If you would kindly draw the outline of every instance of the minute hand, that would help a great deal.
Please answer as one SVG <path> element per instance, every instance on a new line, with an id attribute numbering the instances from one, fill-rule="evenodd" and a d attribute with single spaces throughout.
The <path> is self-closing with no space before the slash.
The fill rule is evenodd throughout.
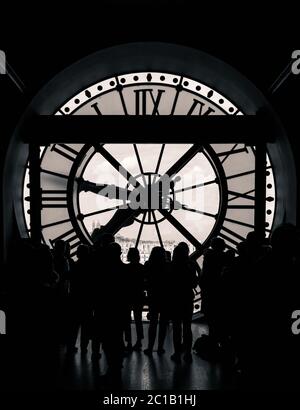
<path id="1" fill-rule="evenodd" d="M 131 191 L 126 188 L 124 188 L 111 184 L 97 184 L 81 178 L 77 180 L 78 184 L 79 191 L 92 192 L 99 195 L 112 199 L 117 199 L 125 201 L 127 201 L 131 192 Z"/>

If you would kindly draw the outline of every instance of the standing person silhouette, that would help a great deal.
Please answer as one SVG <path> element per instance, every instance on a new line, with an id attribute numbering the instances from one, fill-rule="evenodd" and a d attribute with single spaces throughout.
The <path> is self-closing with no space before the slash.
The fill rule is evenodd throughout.
<path id="1" fill-rule="evenodd" d="M 113 235 L 109 233 L 105 233 L 100 236 L 98 228 L 94 230 L 92 237 L 97 238 L 90 255 L 90 267 L 92 276 L 93 288 L 91 291 L 91 297 L 93 308 L 93 316 L 91 329 L 92 335 L 92 361 L 97 362 L 101 357 L 100 349 L 102 341 L 103 326 L 103 315 L 105 315 L 103 304 L 100 296 L 102 289 L 102 283 L 103 279 L 102 275 L 106 268 L 107 250 L 110 245 L 116 241 Z M 94 235 L 95 230 L 97 235 Z"/>
<path id="2" fill-rule="evenodd" d="M 127 350 L 134 350 L 139 351 L 142 347 L 142 340 L 144 337 L 142 316 L 144 301 L 145 277 L 145 268 L 140 262 L 140 256 L 138 248 L 130 248 L 127 255 L 127 259 L 129 263 L 126 267 L 126 287 L 128 291 L 128 305 L 125 332 L 125 338 L 127 342 Z M 137 337 L 135 345 L 132 348 L 131 325 L 131 311 L 133 311 Z"/>
<path id="3" fill-rule="evenodd" d="M 77 249 L 77 254 L 78 260 L 73 265 L 70 275 L 70 314 L 69 329 L 67 351 L 71 354 L 77 352 L 76 343 L 80 326 L 81 328 L 81 334 L 80 345 L 82 354 L 86 354 L 91 334 L 92 309 L 93 309 L 91 298 L 92 282 L 91 271 L 89 262 L 90 250 L 87 245 L 79 245 Z"/>
<path id="4" fill-rule="evenodd" d="M 70 269 L 70 265 L 67 256 L 67 248 L 66 243 L 62 240 L 57 240 L 54 245 L 53 254 L 53 262 L 55 271 L 59 274 L 59 287 L 62 294 L 66 296 L 68 293 L 68 281 Z"/>
<path id="5" fill-rule="evenodd" d="M 69 312 L 69 302 L 68 298 L 69 294 L 69 286 L 70 264 L 67 255 L 67 246 L 65 241 L 61 240 L 57 240 L 54 245 L 52 252 L 53 258 L 54 269 L 59 276 L 59 280 L 57 288 L 58 298 L 58 308 L 60 313 L 58 326 L 62 345 L 66 343 L 68 336 L 66 333 L 66 328 L 67 320 Z"/>
<path id="6" fill-rule="evenodd" d="M 220 341 L 221 334 L 220 321 L 220 311 L 221 291 L 220 287 L 223 270 L 226 263 L 225 244 L 224 240 L 218 237 L 212 238 L 210 248 L 206 250 L 204 255 L 202 275 L 201 278 L 200 283 L 202 299 L 202 308 L 207 320 L 209 328 L 209 335 L 213 344 L 218 345 Z"/>
<path id="7" fill-rule="evenodd" d="M 250 274 L 245 280 L 247 288 L 243 295 L 244 304 L 248 304 L 249 308 L 244 310 L 244 323 L 242 345 L 242 369 L 244 373 L 244 384 L 259 389 L 277 389 L 290 390 L 299 387 L 299 342 L 291 332 L 291 314 L 299 305 L 299 266 L 297 262 L 299 251 L 299 234 L 295 226 L 288 224 L 282 224 L 274 229 L 270 237 L 271 251 L 267 252 L 263 249 L 253 255 L 256 256 L 252 265 L 248 264 L 251 268 Z M 251 252 L 253 248 L 248 246 Z M 255 255 L 264 255 L 259 257 Z"/>
<path id="8" fill-rule="evenodd" d="M 148 296 L 149 310 L 149 319 L 150 321 L 148 333 L 148 346 L 143 352 L 151 357 L 156 337 L 158 321 L 159 322 L 158 348 L 157 353 L 160 355 L 164 353 L 164 344 L 166 333 L 168 320 L 167 309 L 167 299 L 170 269 L 169 264 L 166 260 L 165 250 L 161 247 L 154 247 L 151 252 L 149 259 L 145 264 L 146 274 L 146 287 Z"/>
<path id="9" fill-rule="evenodd" d="M 182 242 L 174 249 L 171 267 L 170 296 L 171 295 L 171 313 L 173 325 L 173 335 L 174 353 L 170 358 L 177 363 L 181 361 L 181 354 L 184 350 L 184 360 L 188 362 L 192 362 L 191 348 L 192 350 L 192 334 L 191 325 L 193 310 L 194 290 L 196 289 L 198 282 L 195 265 L 189 258 L 189 249 L 187 244 Z"/>
<path id="10" fill-rule="evenodd" d="M 121 246 L 115 242 L 107 246 L 106 251 L 103 255 L 101 267 L 101 280 L 99 290 L 99 304 L 101 319 L 101 323 L 103 346 L 107 361 L 108 369 L 104 380 L 109 383 L 118 383 L 121 379 L 121 372 L 123 356 L 123 333 L 125 325 L 125 315 L 127 303 L 126 285 L 125 278 L 126 274 L 125 269 L 125 265 L 121 260 Z"/>

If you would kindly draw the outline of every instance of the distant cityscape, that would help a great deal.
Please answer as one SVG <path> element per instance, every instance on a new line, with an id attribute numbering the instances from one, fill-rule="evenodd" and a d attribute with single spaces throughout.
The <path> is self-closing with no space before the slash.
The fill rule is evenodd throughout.
<path id="1" fill-rule="evenodd" d="M 138 245 L 138 249 L 140 253 L 141 261 L 143 263 L 148 260 L 152 249 L 156 246 L 161 246 L 159 240 L 140 240 Z M 135 247 L 136 242 L 136 238 L 131 238 L 125 237 L 119 234 L 115 234 L 115 241 L 121 245 L 122 251 L 122 258 L 123 262 L 127 262 L 127 254 L 130 247 Z M 163 243 L 165 250 L 170 252 L 172 254 L 174 249 L 178 242 L 176 241 L 164 240 Z M 90 234 L 96 229 L 101 229 L 101 224 L 97 221 L 92 221 L 92 230 Z M 191 253 L 195 252 L 195 247 L 188 243 L 189 248 Z"/>

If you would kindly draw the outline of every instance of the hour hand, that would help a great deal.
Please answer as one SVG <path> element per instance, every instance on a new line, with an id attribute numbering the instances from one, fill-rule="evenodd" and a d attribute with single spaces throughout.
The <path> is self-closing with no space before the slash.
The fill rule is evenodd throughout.
<path id="1" fill-rule="evenodd" d="M 85 180 L 82 178 L 77 178 L 78 188 L 81 193 L 81 191 L 88 192 L 92 192 L 105 197 L 112 199 L 117 199 L 125 201 L 127 201 L 129 197 L 131 191 L 130 191 L 126 188 L 122 188 L 112 184 L 96 184 L 96 183 Z"/>
<path id="2" fill-rule="evenodd" d="M 106 186 L 105 184 L 100 185 L 89 181 L 82 178 L 77 178 L 76 180 L 77 182 L 79 191 L 99 193 L 99 189 L 100 190 Z"/>

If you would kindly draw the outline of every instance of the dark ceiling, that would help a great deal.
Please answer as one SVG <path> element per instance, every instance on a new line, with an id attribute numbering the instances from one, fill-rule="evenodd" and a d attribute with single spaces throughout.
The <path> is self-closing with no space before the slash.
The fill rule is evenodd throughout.
<path id="1" fill-rule="evenodd" d="M 224 14 L 216 1 L 213 13 L 204 9 L 201 1 L 185 0 L 181 1 L 113 0 L 103 1 L 96 3 L 74 3 L 72 9 L 61 11 L 61 7 L 42 6 L 33 13 L 19 11 L 17 15 L 8 12 L 7 19 L 1 19 L 6 26 L 0 39 L 0 48 L 5 49 L 9 61 L 26 84 L 30 91 L 34 92 L 45 82 L 63 68 L 81 58 L 104 47 L 122 43 L 138 41 L 161 41 L 182 44 L 201 49 L 233 65 L 261 88 L 265 89 L 285 66 L 289 60 L 292 50 L 299 48 L 300 35 L 297 29 L 298 25 L 292 24 L 293 9 L 289 13 L 289 17 L 285 18 L 283 14 L 278 13 L 276 18 L 271 11 L 264 14 L 260 10 L 242 3 L 238 8 Z"/>
<path id="2" fill-rule="evenodd" d="M 160 41 L 181 44 L 200 49 L 225 61 L 236 68 L 253 82 L 265 93 L 273 81 L 289 62 L 293 50 L 300 48 L 298 24 L 292 22 L 297 16 L 297 11 L 290 9 L 283 10 L 277 6 L 263 12 L 260 7 L 241 2 L 232 9 L 222 7 L 216 2 L 207 10 L 202 1 L 182 0 L 165 1 L 129 0 L 103 0 L 99 2 L 73 2 L 71 7 L 63 7 L 61 3 L 42 3 L 29 12 L 26 4 L 22 9 L 18 6 L 2 14 L 0 48 L 5 51 L 9 62 L 26 86 L 26 96 L 21 94 L 6 76 L 0 76 L 1 103 L 5 105 L 5 117 L 1 119 L 6 123 L 9 132 L 34 94 L 57 73 L 67 66 L 87 55 L 105 47 L 129 42 L 144 41 Z M 291 75 L 289 79 L 271 100 L 287 128 L 292 140 L 297 144 L 297 119 L 300 113 L 298 98 L 300 94 L 300 76 Z M 7 105 L 7 100 L 14 101 Z"/>

